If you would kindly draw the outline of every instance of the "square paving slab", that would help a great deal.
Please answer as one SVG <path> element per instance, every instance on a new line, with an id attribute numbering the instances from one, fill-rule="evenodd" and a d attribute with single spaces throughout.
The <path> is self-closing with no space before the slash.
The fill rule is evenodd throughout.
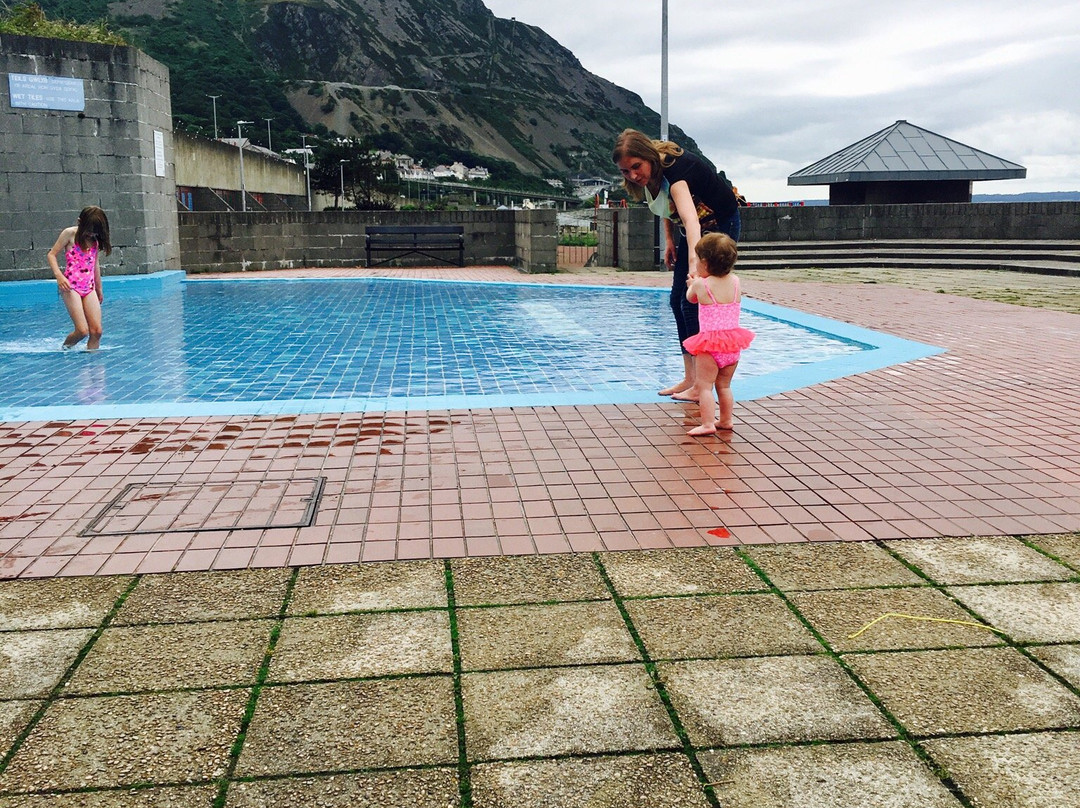
<path id="1" fill-rule="evenodd" d="M 789 597 L 802 614 L 836 651 L 936 648 L 955 646 L 1001 645 L 1004 641 L 1000 636 L 988 629 L 937 620 L 979 623 L 976 619 L 938 590 L 926 587 L 915 588 L 806 592 L 794 592 Z"/>
<path id="2" fill-rule="evenodd" d="M 1046 733 L 942 739 L 925 741 L 924 745 L 937 764 L 946 768 L 952 778 L 975 805 L 997 808 L 1063 808 L 1080 804 L 1080 746 L 1075 732 Z"/>
<path id="3" fill-rule="evenodd" d="M 751 547 L 744 550 L 777 587 L 783 590 L 810 590 L 915 585 L 923 583 L 922 579 L 884 549 L 871 542 L 820 542 L 809 544 L 797 544 Z"/>
<path id="4" fill-rule="evenodd" d="M 1080 582 L 1017 585 L 956 587 L 949 590 L 959 600 L 996 627 L 1006 631 L 1016 642 L 1080 642 Z"/>
<path id="5" fill-rule="evenodd" d="M 264 687 L 235 772 L 241 777 L 292 773 L 297 774 L 373 768 L 456 764 L 458 755 L 453 691 L 451 677 L 434 676 L 386 680 Z"/>
<path id="6" fill-rule="evenodd" d="M 146 783 L 198 782 L 216 779 L 225 773 L 229 750 L 238 733 L 249 690 L 226 690 L 65 699 L 52 703 L 0 777 L 0 793 L 24 791 L 108 787 Z"/>
<path id="7" fill-rule="evenodd" d="M 1035 536 L 1027 537 L 1028 541 L 1054 556 L 1075 570 L 1080 571 L 1080 533 Z"/>
<path id="8" fill-rule="evenodd" d="M 289 618 L 285 620 L 273 657 L 268 679 L 272 682 L 337 679 L 419 673 L 452 673 L 453 665 L 449 619 L 446 611 L 412 612 L 339 615 L 309 618 Z"/>
<path id="9" fill-rule="evenodd" d="M 1080 723 L 1080 700 L 1019 652 L 1010 648 L 982 648 L 847 656 L 846 660 L 895 717 L 914 735 L 921 736 L 949 733 L 978 733 L 1073 726 Z"/>
<path id="10" fill-rule="evenodd" d="M 175 573 L 144 576 L 125 601 L 113 622 L 117 625 L 160 622 L 179 622 L 209 620 L 231 620 L 275 616 L 280 613 L 292 571 L 286 568 L 232 571 Z"/>
<path id="11" fill-rule="evenodd" d="M 460 805 L 457 770 L 448 768 L 345 774 L 320 777 L 301 777 L 235 783 L 229 786 L 225 808 L 454 808 Z"/>
<path id="12" fill-rule="evenodd" d="M 0 633 L 0 698 L 15 699 L 48 695 L 71 666 L 79 652 L 88 642 L 93 633 L 90 629 Z"/>
<path id="13" fill-rule="evenodd" d="M 610 594 L 591 556 L 587 554 L 572 555 L 558 554 L 539 557 L 516 557 L 455 559 L 451 563 L 453 572 L 455 600 L 458 605 L 506 604 L 608 599 Z"/>
<path id="14" fill-rule="evenodd" d="M 830 744 L 810 746 L 706 751 L 699 753 L 699 759 L 723 808 L 960 808 L 961 804 L 906 744 L 897 742 L 866 744 Z"/>
<path id="15" fill-rule="evenodd" d="M 471 670 L 640 661 L 641 656 L 614 601 L 608 600 L 595 602 L 458 609 L 457 620 L 463 670 Z"/>
<path id="16" fill-rule="evenodd" d="M 0 808 L 210 808 L 217 794 L 217 787 L 212 785 L 189 787 L 177 786 L 70 793 L 0 797 Z"/>
<path id="17" fill-rule="evenodd" d="M 253 686 L 267 650 L 272 626 L 271 621 L 240 621 L 235 622 L 161 625 L 111 628 L 104 631 L 76 670 L 64 691 L 68 694 L 110 693 L 235 685 Z"/>
<path id="18" fill-rule="evenodd" d="M 827 657 L 794 656 L 660 663 L 658 668 L 674 706 L 695 746 L 777 743 L 798 741 L 896 737 L 895 730 L 838 664 Z"/>
<path id="19" fill-rule="evenodd" d="M 1067 680 L 1075 687 L 1080 689 L 1080 645 L 1062 645 L 1054 646 L 1033 647 L 1029 649 L 1032 654 L 1060 676 Z"/>
<path id="20" fill-rule="evenodd" d="M 109 577 L 81 577 L 77 578 L 32 579 L 0 581 L 0 630 L 41 629 L 55 629 L 85 627 L 95 627 L 101 623 L 111 610 L 119 597 L 131 583 L 131 578 Z"/>
<path id="21" fill-rule="evenodd" d="M 680 746 L 671 721 L 643 665 L 600 666 L 464 674 L 462 681 L 469 758 L 473 760 L 673 748 Z"/>
<path id="22" fill-rule="evenodd" d="M 477 808 L 615 808 L 704 808 L 709 805 L 688 761 L 684 756 L 673 754 L 646 754 L 615 757 L 578 758 L 481 764 L 472 769 L 473 805 Z"/>
<path id="23" fill-rule="evenodd" d="M 769 595 L 735 595 L 669 598 L 626 601 L 625 606 L 652 660 L 726 656 L 753 656 L 783 654 L 811 654 L 821 650 L 820 644 L 778 596 Z"/>
<path id="24" fill-rule="evenodd" d="M 301 568 L 293 590 L 288 610 L 290 615 L 318 614 L 399 609 L 447 608 L 446 582 L 443 562 L 421 561 L 354 565 L 331 565 Z"/>
<path id="25" fill-rule="evenodd" d="M 690 548 L 684 549 L 604 553 L 600 559 L 615 588 L 622 597 L 680 595 L 758 591 L 768 589 L 765 584 L 732 549 Z"/>
<path id="26" fill-rule="evenodd" d="M 994 582 L 1017 582 L 1063 580 L 1077 577 L 1075 572 L 1011 537 L 982 537 L 891 541 L 885 543 L 932 579 L 942 584 L 960 584 Z"/>

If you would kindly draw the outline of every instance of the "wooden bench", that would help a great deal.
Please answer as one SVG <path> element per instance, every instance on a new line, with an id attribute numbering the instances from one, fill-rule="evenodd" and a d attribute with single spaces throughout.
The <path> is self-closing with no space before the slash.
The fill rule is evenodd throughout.
<path id="1" fill-rule="evenodd" d="M 464 227 L 460 225 L 410 225 L 408 226 L 370 226 L 366 228 L 366 259 L 368 267 L 380 265 L 413 254 L 425 256 L 441 263 L 445 262 L 437 253 L 445 254 L 449 252 L 456 253 L 456 265 L 464 267 Z M 373 254 L 384 254 L 394 253 L 388 257 L 373 263 Z"/>

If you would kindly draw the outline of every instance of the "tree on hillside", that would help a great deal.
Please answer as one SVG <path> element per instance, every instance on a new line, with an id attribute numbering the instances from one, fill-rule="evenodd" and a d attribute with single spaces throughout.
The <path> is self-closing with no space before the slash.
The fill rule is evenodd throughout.
<path id="1" fill-rule="evenodd" d="M 311 172 L 311 184 L 313 189 L 335 196 L 335 207 L 344 208 L 348 200 L 352 200 L 353 206 L 358 209 L 387 209 L 393 207 L 391 200 L 398 190 L 399 180 L 396 169 L 392 162 L 381 162 L 370 141 L 363 139 L 339 138 L 323 138 L 314 143 L 314 166 Z"/>

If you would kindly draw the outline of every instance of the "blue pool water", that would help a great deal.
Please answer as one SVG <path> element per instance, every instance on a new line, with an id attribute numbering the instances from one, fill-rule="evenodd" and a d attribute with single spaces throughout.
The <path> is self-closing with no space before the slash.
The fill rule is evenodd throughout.
<path id="1" fill-rule="evenodd" d="M 106 278 L 105 333 L 100 352 L 57 350 L 71 323 L 55 294 L 0 294 L 0 416 L 3 420 L 168 415 L 361 411 L 531 405 L 656 402 L 656 390 L 682 374 L 666 290 L 387 279 L 182 281 L 176 277 L 153 283 L 122 284 Z M 895 338 L 827 321 L 745 300 L 743 323 L 758 334 L 736 374 L 735 393 L 743 399 L 801 385 L 799 368 L 833 368 L 826 373 L 841 375 L 883 360 L 881 341 Z"/>

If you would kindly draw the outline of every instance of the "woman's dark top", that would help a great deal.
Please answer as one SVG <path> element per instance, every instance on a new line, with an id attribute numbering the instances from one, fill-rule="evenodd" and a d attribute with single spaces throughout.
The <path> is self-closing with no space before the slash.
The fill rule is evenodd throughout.
<path id="1" fill-rule="evenodd" d="M 663 167 L 663 175 L 671 186 L 680 181 L 686 181 L 696 207 L 702 232 L 721 230 L 738 208 L 737 200 L 731 189 L 708 164 L 690 152 L 685 152 L 676 158 L 672 165 Z M 672 204 L 671 222 L 679 227 L 684 226 Z"/>

